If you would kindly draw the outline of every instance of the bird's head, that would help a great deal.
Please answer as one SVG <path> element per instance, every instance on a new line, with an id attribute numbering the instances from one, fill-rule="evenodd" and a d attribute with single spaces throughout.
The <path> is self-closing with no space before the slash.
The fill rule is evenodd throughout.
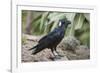
<path id="1" fill-rule="evenodd" d="M 62 27 L 67 28 L 68 25 L 71 24 L 71 20 L 70 22 L 66 17 L 59 20 L 59 27 Z"/>

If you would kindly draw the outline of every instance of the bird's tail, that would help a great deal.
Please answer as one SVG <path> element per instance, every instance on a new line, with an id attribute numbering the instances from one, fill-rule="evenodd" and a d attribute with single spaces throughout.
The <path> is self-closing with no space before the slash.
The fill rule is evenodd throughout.
<path id="1" fill-rule="evenodd" d="M 32 55 L 34 55 L 41 51 L 44 49 L 44 46 L 40 44 L 37 45 L 32 48 L 29 49 L 29 52 L 30 50 L 33 50 Z M 34 49 L 34 50 L 33 49 Z"/>
<path id="2" fill-rule="evenodd" d="M 32 53 L 32 55 L 34 55 L 43 50 L 44 48 L 41 46 L 40 46 L 35 49 L 34 50 Z"/>
<path id="3" fill-rule="evenodd" d="M 33 49 L 37 48 L 38 45 L 35 46 L 29 49 L 29 51 Z"/>

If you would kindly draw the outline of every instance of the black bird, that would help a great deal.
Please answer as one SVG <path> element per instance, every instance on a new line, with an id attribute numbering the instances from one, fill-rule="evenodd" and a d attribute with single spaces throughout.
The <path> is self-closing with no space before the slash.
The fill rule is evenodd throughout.
<path id="1" fill-rule="evenodd" d="M 65 29 L 67 28 L 68 24 L 71 24 L 71 22 L 66 19 L 68 18 L 64 18 L 60 20 L 59 19 L 59 24 L 58 28 L 56 28 L 51 32 L 39 40 L 37 45 L 33 47 L 30 49 L 28 50 L 33 50 L 34 49 L 33 53 L 32 54 L 34 55 L 43 50 L 46 48 L 51 49 L 52 52 L 55 57 L 58 55 L 59 55 L 56 49 L 57 46 L 61 41 L 64 37 L 65 33 Z"/>

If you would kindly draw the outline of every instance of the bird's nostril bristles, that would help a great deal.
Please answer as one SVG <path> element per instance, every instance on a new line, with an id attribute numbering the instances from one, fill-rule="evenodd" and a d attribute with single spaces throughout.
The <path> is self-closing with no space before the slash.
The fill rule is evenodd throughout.
<path id="1" fill-rule="evenodd" d="M 69 22 L 68 20 L 68 24 L 71 24 L 70 20 Z"/>

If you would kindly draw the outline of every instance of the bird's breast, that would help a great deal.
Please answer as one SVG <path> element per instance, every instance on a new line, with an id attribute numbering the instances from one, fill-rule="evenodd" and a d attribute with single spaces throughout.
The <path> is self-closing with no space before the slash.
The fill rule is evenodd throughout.
<path id="1" fill-rule="evenodd" d="M 58 37 L 63 38 L 65 33 L 64 33 L 63 29 L 62 31 L 60 31 L 57 33 Z"/>

